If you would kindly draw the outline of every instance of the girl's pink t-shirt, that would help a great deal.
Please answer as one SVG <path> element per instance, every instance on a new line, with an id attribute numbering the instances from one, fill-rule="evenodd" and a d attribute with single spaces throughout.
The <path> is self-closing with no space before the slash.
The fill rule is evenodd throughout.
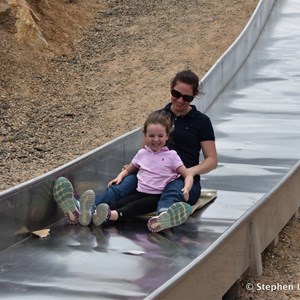
<path id="1" fill-rule="evenodd" d="M 153 152 L 148 146 L 143 147 L 145 148 L 139 150 L 135 157 L 133 158 L 132 163 L 135 167 L 139 169 L 138 174 L 137 172 L 138 184 L 137 191 L 146 193 L 151 194 L 161 194 L 167 184 L 180 176 L 176 170 L 184 164 L 178 155 L 175 150 L 169 150 L 166 146 L 161 149 L 157 152 Z"/>

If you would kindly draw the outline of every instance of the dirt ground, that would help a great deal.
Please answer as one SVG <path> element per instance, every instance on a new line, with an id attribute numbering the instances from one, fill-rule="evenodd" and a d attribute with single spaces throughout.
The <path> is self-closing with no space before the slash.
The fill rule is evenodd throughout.
<path id="1" fill-rule="evenodd" d="M 17 41 L 15 35 L 15 15 L 10 9 L 0 13 L 0 164 L 0 190 L 4 190 L 49 171 L 129 131 L 141 126 L 148 113 L 167 104 L 169 97 L 169 84 L 172 77 L 176 72 L 184 68 L 192 68 L 201 78 L 232 43 L 243 29 L 255 8 L 259 0 L 191 0 L 187 1 L 179 0 L 150 1 L 132 0 L 48 0 L 50 7 L 44 1 L 32 0 L 28 2 L 39 17 L 38 25 L 49 45 L 44 51 L 38 51 Z M 289 223 L 282 233 L 276 248 L 268 248 L 264 256 L 264 275 L 258 279 L 247 278 L 243 281 L 240 299 L 296 299 L 300 296 L 300 290 L 271 292 L 253 290 L 247 292 L 246 283 L 289 284 L 300 285 L 299 252 L 300 223 L 297 218 Z"/>

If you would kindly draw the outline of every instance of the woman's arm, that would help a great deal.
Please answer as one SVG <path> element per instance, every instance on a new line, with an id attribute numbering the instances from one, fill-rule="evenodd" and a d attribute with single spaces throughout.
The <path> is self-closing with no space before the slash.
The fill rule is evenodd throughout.
<path id="1" fill-rule="evenodd" d="M 218 159 L 217 154 L 215 143 L 214 141 L 203 141 L 202 143 L 201 141 L 201 146 L 204 158 L 204 160 L 199 163 L 199 164 L 188 169 L 190 171 L 193 176 L 207 173 L 216 168 L 218 163 Z"/>

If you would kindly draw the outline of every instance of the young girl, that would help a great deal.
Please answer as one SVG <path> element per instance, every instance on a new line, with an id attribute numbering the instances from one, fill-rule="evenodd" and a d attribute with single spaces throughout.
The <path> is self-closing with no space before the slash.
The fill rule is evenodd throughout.
<path id="1" fill-rule="evenodd" d="M 157 208 L 157 204 L 166 185 L 170 182 L 181 176 L 183 177 L 185 183 L 182 192 L 186 202 L 189 198 L 189 192 L 193 184 L 193 177 L 187 170 L 180 158 L 174 150 L 170 150 L 165 146 L 171 131 L 171 122 L 169 117 L 165 111 L 155 111 L 149 115 L 144 124 L 143 131 L 145 137 L 144 142 L 145 146 L 137 153 L 127 168 L 120 172 L 118 176 L 109 183 L 109 185 L 118 184 L 129 174 L 137 172 L 138 185 L 136 191 L 128 196 L 118 201 L 110 207 L 106 203 L 102 203 L 97 206 L 96 211 L 92 216 L 93 222 L 97 227 L 107 220 L 117 221 L 115 220 L 123 220 L 138 215 L 154 212 Z"/>

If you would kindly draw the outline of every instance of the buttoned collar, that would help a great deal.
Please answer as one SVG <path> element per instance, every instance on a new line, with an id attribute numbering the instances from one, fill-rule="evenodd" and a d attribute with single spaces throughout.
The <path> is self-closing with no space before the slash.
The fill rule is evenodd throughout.
<path id="1" fill-rule="evenodd" d="M 166 146 L 163 147 L 159 150 L 155 152 L 148 146 L 146 145 L 144 146 L 145 150 L 146 150 L 151 153 L 156 153 L 154 154 L 162 152 L 169 151 L 169 148 Z"/>

